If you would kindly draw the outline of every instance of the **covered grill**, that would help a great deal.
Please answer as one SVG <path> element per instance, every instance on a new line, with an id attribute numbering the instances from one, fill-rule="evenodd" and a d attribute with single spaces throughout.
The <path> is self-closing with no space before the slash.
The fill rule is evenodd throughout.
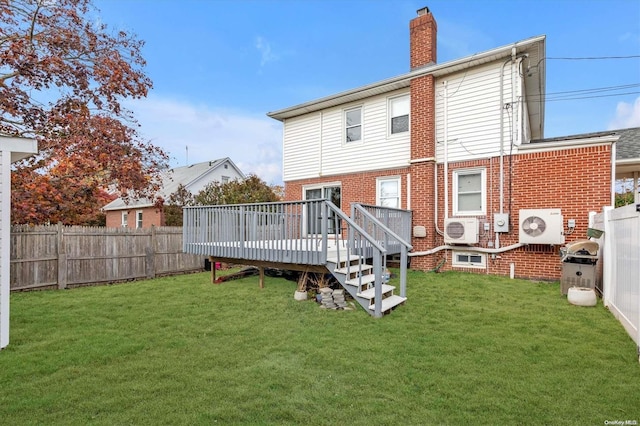
<path id="1" fill-rule="evenodd" d="M 578 240 L 567 244 L 560 249 L 560 253 L 562 264 L 561 293 L 566 296 L 570 287 L 581 287 L 595 289 L 596 279 L 596 266 L 598 259 L 598 252 L 599 246 L 597 242 L 589 240 Z"/>

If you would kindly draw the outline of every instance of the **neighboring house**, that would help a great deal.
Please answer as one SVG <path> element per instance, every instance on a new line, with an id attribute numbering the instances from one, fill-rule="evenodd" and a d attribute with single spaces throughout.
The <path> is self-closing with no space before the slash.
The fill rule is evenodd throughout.
<path id="1" fill-rule="evenodd" d="M 616 144 L 616 167 L 615 172 L 616 180 L 631 180 L 633 185 L 632 189 L 634 194 L 634 202 L 640 205 L 640 127 L 617 131 L 621 135 Z"/>
<path id="2" fill-rule="evenodd" d="M 544 140 L 545 36 L 538 36 L 441 64 L 436 63 L 436 21 L 426 7 L 410 23 L 410 71 L 403 75 L 267 114 L 283 123 L 283 176 L 286 200 L 329 198 L 348 214 L 353 201 L 411 210 L 413 214 L 412 267 L 425 270 L 452 268 L 478 272 L 547 280 L 560 278 L 559 247 L 566 241 L 585 238 L 590 212 L 612 204 L 616 162 L 615 143 L 621 135 L 615 131 Z M 618 169 L 627 173 L 639 170 L 637 144 L 634 163 L 617 162 Z"/>
<path id="3" fill-rule="evenodd" d="M 36 140 L 0 136 L 0 350 L 9 344 L 9 319 L 10 277 L 10 266 L 11 198 L 11 164 L 38 152 Z"/>
<path id="4" fill-rule="evenodd" d="M 121 196 L 102 208 L 106 214 L 106 227 L 148 228 L 152 226 L 161 226 L 165 225 L 163 210 L 157 206 L 155 200 L 160 196 L 167 202 L 170 196 L 177 191 L 178 187 L 182 185 L 194 195 L 201 191 L 205 186 L 213 182 L 224 183 L 238 179 L 245 179 L 244 175 L 229 157 L 216 160 L 198 163 L 187 166 L 170 169 L 162 174 L 161 188 L 153 199 L 124 200 Z"/>

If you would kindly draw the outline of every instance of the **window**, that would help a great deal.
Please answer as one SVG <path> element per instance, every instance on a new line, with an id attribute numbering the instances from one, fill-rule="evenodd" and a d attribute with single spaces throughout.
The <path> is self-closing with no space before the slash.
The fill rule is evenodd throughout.
<path id="1" fill-rule="evenodd" d="M 400 177 L 386 177 L 377 179 L 377 205 L 384 207 L 396 208 L 400 208 Z"/>
<path id="2" fill-rule="evenodd" d="M 486 255 L 482 253 L 464 252 L 459 252 L 453 251 L 453 261 L 452 265 L 455 267 L 480 268 L 486 268 Z"/>
<path id="3" fill-rule="evenodd" d="M 345 110 L 345 130 L 346 142 L 353 142 L 362 140 L 362 107 L 358 107 L 349 110 Z"/>
<path id="4" fill-rule="evenodd" d="M 142 210 L 138 210 L 136 213 L 136 228 L 142 228 L 143 224 L 143 212 Z"/>
<path id="5" fill-rule="evenodd" d="M 127 211 L 123 211 L 121 215 L 121 226 L 125 228 L 128 226 L 128 213 Z"/>
<path id="6" fill-rule="evenodd" d="M 479 215 L 486 214 L 486 176 L 485 169 L 470 169 L 468 170 L 457 170 L 453 172 L 453 183 L 454 195 L 453 199 L 454 207 L 454 214 L 473 215 Z"/>
<path id="7" fill-rule="evenodd" d="M 395 134 L 407 132 L 409 131 L 409 122 L 410 100 L 409 95 L 389 99 L 390 127 L 390 134 Z"/>
<path id="8" fill-rule="evenodd" d="M 230 179 L 230 177 L 228 176 L 222 176 L 221 179 L 221 183 L 224 184 L 228 183 Z"/>

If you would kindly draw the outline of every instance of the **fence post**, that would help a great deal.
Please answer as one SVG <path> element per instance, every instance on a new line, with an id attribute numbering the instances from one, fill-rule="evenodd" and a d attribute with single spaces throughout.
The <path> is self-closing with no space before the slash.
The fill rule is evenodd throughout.
<path id="1" fill-rule="evenodd" d="M 604 246 L 603 248 L 602 257 L 599 261 L 603 262 L 603 302 L 604 306 L 608 306 L 611 300 L 614 296 L 612 293 L 615 277 L 615 268 L 614 264 L 615 260 L 615 251 L 613 235 L 612 236 L 613 228 L 610 222 L 611 218 L 612 206 L 605 206 L 603 209 Z"/>
<path id="2" fill-rule="evenodd" d="M 145 252 L 145 268 L 146 278 L 149 279 L 155 278 L 155 256 L 156 234 L 156 229 L 154 225 L 152 225 L 150 231 L 150 244 L 146 247 Z"/>
<path id="3" fill-rule="evenodd" d="M 67 259 L 64 234 L 64 225 L 60 221 L 57 225 L 57 267 L 58 275 L 57 273 L 58 289 L 65 289 L 67 286 Z"/>

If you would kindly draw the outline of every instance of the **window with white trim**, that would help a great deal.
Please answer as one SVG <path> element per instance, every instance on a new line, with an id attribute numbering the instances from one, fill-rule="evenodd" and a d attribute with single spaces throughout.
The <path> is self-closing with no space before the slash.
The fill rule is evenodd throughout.
<path id="1" fill-rule="evenodd" d="M 486 254 L 482 253 L 472 252 L 465 252 L 453 251 L 453 257 L 452 266 L 454 267 L 477 268 L 482 269 L 486 268 Z"/>
<path id="2" fill-rule="evenodd" d="M 230 177 L 228 176 L 222 176 L 221 179 L 221 183 L 224 184 L 228 183 L 230 181 Z"/>
<path id="3" fill-rule="evenodd" d="M 137 229 L 142 228 L 143 224 L 143 212 L 142 210 L 138 210 L 137 212 L 136 210 L 136 227 Z"/>
<path id="4" fill-rule="evenodd" d="M 408 95 L 405 95 L 389 99 L 389 112 L 390 120 L 389 127 L 391 135 L 407 132 L 409 131 L 409 123 L 410 99 Z"/>
<path id="5" fill-rule="evenodd" d="M 126 211 L 122 211 L 121 216 L 121 227 L 126 228 L 128 225 L 128 212 Z"/>
<path id="6" fill-rule="evenodd" d="M 401 185 L 400 176 L 394 177 L 377 178 L 376 204 L 383 207 L 400 208 L 400 189 Z"/>
<path id="7" fill-rule="evenodd" d="M 345 140 L 348 144 L 348 142 L 362 141 L 362 107 L 358 107 L 350 109 L 344 111 L 345 133 Z"/>
<path id="8" fill-rule="evenodd" d="M 486 214 L 486 169 L 466 169 L 464 170 L 455 170 L 453 173 L 453 203 L 454 215 L 481 215 Z"/>

